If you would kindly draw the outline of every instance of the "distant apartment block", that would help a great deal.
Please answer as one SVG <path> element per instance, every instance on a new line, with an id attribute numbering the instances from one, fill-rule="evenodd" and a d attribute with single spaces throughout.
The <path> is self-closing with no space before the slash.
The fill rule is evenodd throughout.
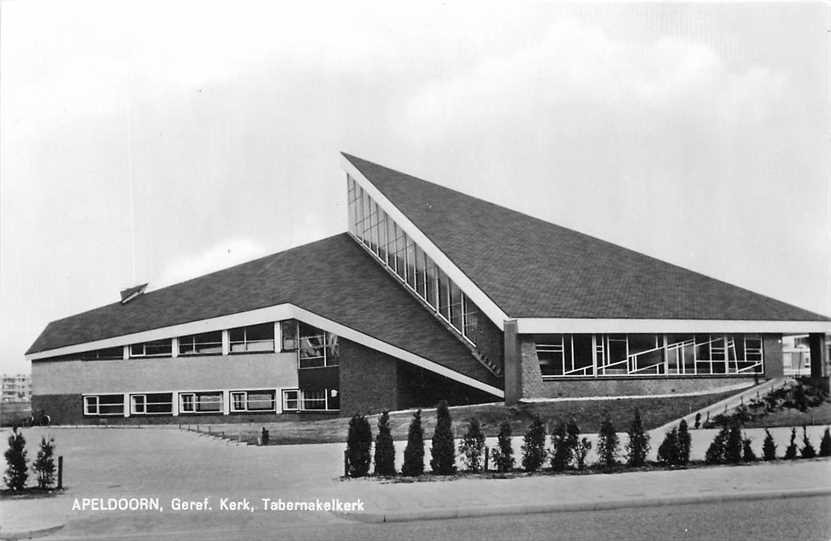
<path id="1" fill-rule="evenodd" d="M 27 374 L 3 374 L 0 386 L 0 401 L 5 402 L 27 402 L 31 400 L 31 376 Z"/>

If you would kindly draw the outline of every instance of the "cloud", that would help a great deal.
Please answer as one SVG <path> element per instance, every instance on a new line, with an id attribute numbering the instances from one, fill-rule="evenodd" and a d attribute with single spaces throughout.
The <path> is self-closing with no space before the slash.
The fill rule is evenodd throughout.
<path id="1" fill-rule="evenodd" d="M 201 253 L 183 256 L 175 259 L 162 270 L 158 279 L 151 280 L 148 290 L 157 289 L 239 264 L 267 254 L 267 250 L 264 246 L 251 239 L 238 238 L 224 241 Z"/>
<path id="2" fill-rule="evenodd" d="M 456 76 L 434 80 L 424 85 L 404 102 L 403 130 L 437 134 L 467 130 L 488 121 L 502 122 L 507 119 L 537 115 L 546 109 L 577 106 L 626 114 L 641 113 L 692 118 L 702 116 L 711 121 L 761 121 L 783 95 L 787 82 L 784 74 L 762 67 L 753 67 L 741 73 L 732 72 L 717 52 L 710 46 L 681 37 L 661 37 L 648 43 L 637 43 L 613 38 L 602 28 L 569 17 L 551 25 L 541 38 L 524 48 L 499 56 L 487 57 Z"/>

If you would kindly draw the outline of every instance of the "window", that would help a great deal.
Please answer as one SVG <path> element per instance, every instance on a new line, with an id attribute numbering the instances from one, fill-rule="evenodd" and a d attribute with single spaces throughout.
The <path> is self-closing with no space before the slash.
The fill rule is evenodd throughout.
<path id="1" fill-rule="evenodd" d="M 244 412 L 275 411 L 275 391 L 268 390 L 262 391 L 234 391 L 230 393 L 230 408 L 232 412 Z"/>
<path id="2" fill-rule="evenodd" d="M 229 331 L 230 347 L 230 353 L 257 352 L 267 352 L 274 351 L 274 327 L 273 322 L 251 326 L 232 329 Z"/>
<path id="3" fill-rule="evenodd" d="M 90 351 L 81 353 L 80 356 L 81 360 L 87 361 L 96 360 L 122 360 L 124 354 L 122 345 L 117 347 Z"/>
<path id="4" fill-rule="evenodd" d="M 303 410 L 327 410 L 326 402 L 327 396 L 327 391 L 325 390 L 313 391 L 302 391 L 301 408 Z"/>
<path id="5" fill-rule="evenodd" d="M 406 282 L 411 288 L 415 288 L 415 246 L 412 240 L 408 236 L 406 239 Z"/>
<path id="6" fill-rule="evenodd" d="M 460 330 L 463 329 L 463 322 L 462 315 L 463 311 L 462 302 L 462 294 L 460 289 L 454 282 L 450 281 L 450 304 L 449 308 L 450 312 L 450 322 L 455 328 Z"/>
<path id="7" fill-rule="evenodd" d="M 576 334 L 572 335 L 535 335 L 536 347 L 542 376 L 661 376 L 670 375 L 699 376 L 764 373 L 762 343 L 761 337 L 756 335 L 613 334 Z"/>
<path id="8" fill-rule="evenodd" d="M 301 369 L 334 366 L 339 364 L 339 355 L 338 336 L 321 330 L 306 324 L 300 322 L 299 327 L 299 338 L 298 367 Z"/>
<path id="9" fill-rule="evenodd" d="M 108 395 L 84 396 L 84 414 L 89 415 L 112 416 L 124 414 L 124 398 L 123 394 L 112 394 Z"/>
<path id="10" fill-rule="evenodd" d="M 137 394 L 131 395 L 131 414 L 141 415 L 144 414 L 172 414 L 172 408 L 173 404 L 172 397 L 172 393 L 153 393 L 151 394 Z"/>
<path id="11" fill-rule="evenodd" d="M 282 342 L 281 351 L 287 352 L 288 351 L 296 351 L 298 342 L 297 335 L 298 330 L 297 327 L 297 322 L 294 320 L 280 321 Z"/>
<path id="12" fill-rule="evenodd" d="M 172 339 L 163 339 L 154 341 L 135 344 L 130 346 L 130 357 L 145 357 L 172 356 Z"/>
<path id="13" fill-rule="evenodd" d="M 417 245 L 415 248 L 415 291 L 420 297 L 425 298 L 425 285 L 426 265 L 424 252 Z"/>
<path id="14" fill-rule="evenodd" d="M 283 400 L 283 411 L 298 411 L 299 407 L 299 390 L 295 389 L 290 390 L 282 390 Z"/>
<path id="15" fill-rule="evenodd" d="M 180 413 L 218 413 L 223 411 L 223 399 L 222 392 L 214 391 L 210 392 L 180 393 Z"/>
<path id="16" fill-rule="evenodd" d="M 222 354 L 222 331 L 211 332 L 187 336 L 179 338 L 179 355 L 197 355 Z"/>

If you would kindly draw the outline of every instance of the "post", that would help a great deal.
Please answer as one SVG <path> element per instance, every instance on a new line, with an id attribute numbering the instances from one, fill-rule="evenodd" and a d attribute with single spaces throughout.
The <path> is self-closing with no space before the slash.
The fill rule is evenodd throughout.
<path id="1" fill-rule="evenodd" d="M 489 449 L 486 445 L 485 449 L 485 453 L 484 466 L 483 471 L 486 472 L 488 471 L 489 463 Z"/>
<path id="2" fill-rule="evenodd" d="M 59 490 L 63 488 L 63 457 L 62 455 L 58 457 L 58 467 L 57 488 Z"/>

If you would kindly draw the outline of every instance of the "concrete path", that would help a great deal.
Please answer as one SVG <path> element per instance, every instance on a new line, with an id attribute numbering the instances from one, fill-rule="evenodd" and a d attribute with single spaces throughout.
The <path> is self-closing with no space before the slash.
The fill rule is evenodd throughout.
<path id="1" fill-rule="evenodd" d="M 9 533 L 65 526 L 47 539 L 112 539 L 117 537 L 182 532 L 228 531 L 230 535 L 252 528 L 266 529 L 307 528 L 322 523 L 337 524 L 346 518 L 325 510 L 268 512 L 261 510 L 262 498 L 287 501 L 362 501 L 364 506 L 363 520 L 395 520 L 471 514 L 565 510 L 589 506 L 649 505 L 670 498 L 780 497 L 831 490 L 831 461 L 824 459 L 747 466 L 706 468 L 683 471 L 652 471 L 610 475 L 569 475 L 503 479 L 461 479 L 444 482 L 394 483 L 372 480 L 341 480 L 344 444 L 277 446 L 239 446 L 207 436 L 164 429 L 27 429 L 23 432 L 32 449 L 42 433 L 52 433 L 57 439 L 57 454 L 65 456 L 65 493 L 49 498 L 0 500 L 0 539 Z M 165 511 L 73 510 L 76 500 L 136 497 L 158 498 Z M 199 501 L 208 497 L 213 511 L 175 511 L 171 507 L 174 498 Z M 220 498 L 247 499 L 257 508 L 252 511 L 220 511 Z M 702 456 L 715 431 L 693 431 L 693 457 Z M 773 430 L 782 453 L 787 442 L 788 429 Z M 808 432 L 817 448 L 823 427 L 812 427 Z M 763 430 L 747 431 L 760 449 Z M 405 442 L 396 442 L 398 468 L 401 464 Z M 522 441 L 515 439 L 517 454 Z M 653 441 L 653 453 L 661 441 Z M 429 440 L 425 459 L 429 462 Z"/>

